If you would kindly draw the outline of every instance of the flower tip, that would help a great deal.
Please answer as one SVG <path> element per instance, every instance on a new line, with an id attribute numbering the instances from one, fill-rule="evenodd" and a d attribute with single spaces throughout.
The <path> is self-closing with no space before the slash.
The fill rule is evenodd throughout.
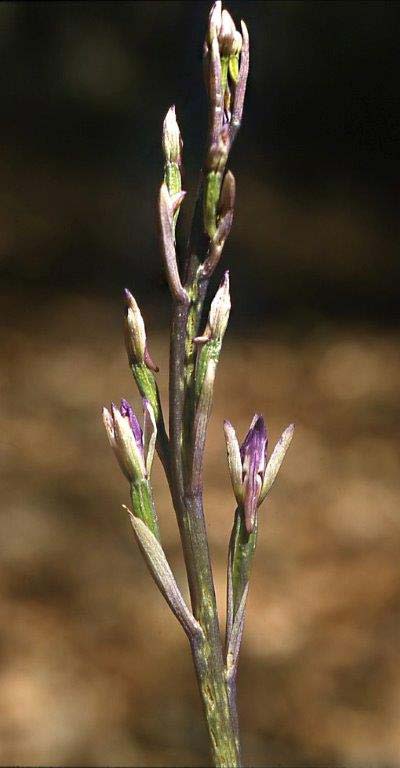
<path id="1" fill-rule="evenodd" d="M 212 43 L 213 39 L 217 38 L 219 34 L 221 29 L 222 13 L 222 4 L 221 0 L 216 0 L 211 9 L 209 15 L 209 27 L 208 34 L 209 42 Z"/>
<path id="2" fill-rule="evenodd" d="M 248 40 L 249 36 L 248 29 L 246 24 L 244 20 L 241 20 L 240 25 L 241 25 L 242 35 L 243 39 L 244 39 Z"/>
<path id="3" fill-rule="evenodd" d="M 133 295 L 129 290 L 130 289 L 125 288 L 123 291 L 124 298 L 126 306 L 127 309 L 131 309 L 134 312 L 140 314 L 140 311 L 137 303 Z"/>
<path id="4" fill-rule="evenodd" d="M 132 413 L 132 408 L 129 402 L 124 398 L 121 399 L 120 408 L 120 412 L 122 416 L 127 416 L 131 411 Z"/>

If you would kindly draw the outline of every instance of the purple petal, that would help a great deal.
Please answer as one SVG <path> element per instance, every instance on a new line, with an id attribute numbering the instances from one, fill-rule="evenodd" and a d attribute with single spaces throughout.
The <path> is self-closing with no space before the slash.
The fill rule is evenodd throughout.
<path id="1" fill-rule="evenodd" d="M 245 456 L 256 454 L 260 465 L 261 465 L 263 461 L 265 466 L 265 454 L 268 442 L 266 429 L 263 417 L 257 414 L 255 414 L 249 429 L 244 439 L 240 449 L 241 457 L 243 463 Z M 262 471 L 260 468 L 258 471 Z"/>
<path id="2" fill-rule="evenodd" d="M 243 471 L 243 499 L 246 527 L 249 533 L 253 530 L 255 518 L 260 496 L 266 463 L 266 457 L 267 435 L 264 421 L 262 417 L 256 414 L 253 419 L 248 432 L 244 440 L 240 449 Z"/>
<path id="3" fill-rule="evenodd" d="M 143 452 L 143 434 L 138 420 L 130 404 L 125 398 L 121 400 L 120 412 L 123 417 L 127 417 L 138 448 Z"/>

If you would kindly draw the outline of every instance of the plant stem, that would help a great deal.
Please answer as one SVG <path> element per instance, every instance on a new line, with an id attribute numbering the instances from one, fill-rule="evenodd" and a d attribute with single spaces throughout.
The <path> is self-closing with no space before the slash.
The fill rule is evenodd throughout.
<path id="1" fill-rule="evenodd" d="M 184 453 L 183 418 L 185 406 L 185 353 L 187 341 L 187 328 L 190 306 L 182 303 L 175 303 L 171 332 L 170 386 L 170 425 L 171 471 L 175 505 L 182 543 L 194 616 L 202 627 L 205 638 L 192 643 L 192 653 L 207 724 L 213 760 L 215 767 L 237 768 L 239 762 L 235 736 L 229 706 L 214 586 L 205 525 L 202 498 L 202 486 L 192 484 L 192 478 L 185 476 L 185 469 L 188 465 Z M 198 326 L 200 315 L 198 310 L 194 326 Z M 198 329 L 191 327 L 192 339 Z"/>

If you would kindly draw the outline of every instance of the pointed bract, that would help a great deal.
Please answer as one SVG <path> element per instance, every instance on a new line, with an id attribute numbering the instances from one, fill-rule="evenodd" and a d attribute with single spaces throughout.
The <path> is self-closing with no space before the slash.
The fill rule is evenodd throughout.
<path id="1" fill-rule="evenodd" d="M 152 465 L 154 456 L 157 434 L 157 427 L 153 409 L 149 401 L 144 397 L 143 402 L 144 419 L 143 420 L 143 436 L 144 452 L 147 474 L 150 475 Z"/>
<path id="2" fill-rule="evenodd" d="M 269 460 L 265 471 L 261 493 L 260 499 L 260 503 L 263 501 L 271 488 L 292 440 L 294 432 L 294 424 L 290 424 L 283 432 L 272 453 Z"/>
<path id="3" fill-rule="evenodd" d="M 241 504 L 243 499 L 242 486 L 243 472 L 242 467 L 242 463 L 239 445 L 235 431 L 231 423 L 228 420 L 224 420 L 224 430 L 226 443 L 228 463 L 233 490 L 238 504 Z"/>
<path id="4" fill-rule="evenodd" d="M 212 40 L 219 35 L 221 27 L 222 17 L 222 4 L 221 0 L 217 0 L 212 7 L 209 14 L 208 33 L 208 43 L 211 44 Z"/>
<path id="5" fill-rule="evenodd" d="M 200 342 L 210 340 L 215 340 L 222 341 L 228 323 L 231 306 L 229 287 L 229 271 L 226 271 L 222 280 L 219 288 L 211 304 L 208 320 L 203 336 L 195 338 L 195 341 Z"/>

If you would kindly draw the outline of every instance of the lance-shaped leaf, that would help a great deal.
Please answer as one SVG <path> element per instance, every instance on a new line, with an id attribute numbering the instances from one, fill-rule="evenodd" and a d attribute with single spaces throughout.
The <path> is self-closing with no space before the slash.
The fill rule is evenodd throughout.
<path id="1" fill-rule="evenodd" d="M 160 227 L 161 245 L 167 279 L 170 289 L 172 295 L 178 303 L 188 303 L 188 296 L 181 283 L 177 262 L 175 244 L 174 221 L 174 215 L 185 194 L 182 192 L 177 195 L 175 199 L 171 198 L 167 186 L 164 182 L 160 187 L 159 202 L 159 221 Z"/>
<path id="2" fill-rule="evenodd" d="M 164 552 L 161 546 L 155 537 L 143 522 L 127 510 L 129 514 L 131 523 L 139 546 L 142 552 L 149 570 L 165 599 L 190 639 L 202 635 L 202 629 L 187 606 L 179 589 L 167 560 Z"/>

